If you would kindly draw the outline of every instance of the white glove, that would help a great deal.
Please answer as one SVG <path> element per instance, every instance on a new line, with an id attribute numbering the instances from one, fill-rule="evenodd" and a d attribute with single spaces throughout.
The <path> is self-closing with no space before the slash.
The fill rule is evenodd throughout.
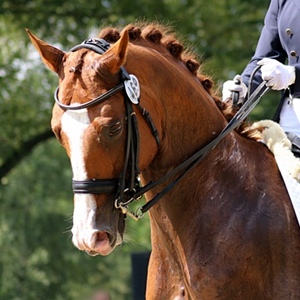
<path id="1" fill-rule="evenodd" d="M 227 101 L 231 100 L 233 91 L 234 92 L 238 92 L 239 94 L 239 101 L 244 99 L 247 92 L 247 87 L 242 81 L 242 79 L 240 75 L 236 75 L 233 80 L 229 80 L 224 83 L 223 85 L 222 94 L 222 101 L 228 102 Z M 240 82 L 240 84 L 238 84 L 235 82 Z"/>
<path id="2" fill-rule="evenodd" d="M 274 59 L 266 58 L 260 60 L 257 64 L 262 66 L 261 70 L 262 78 L 262 79 L 268 82 L 267 83 L 266 85 L 270 87 L 274 90 L 280 90 L 285 89 L 289 86 L 295 82 L 295 69 L 293 66 L 289 66 L 285 65 Z"/>

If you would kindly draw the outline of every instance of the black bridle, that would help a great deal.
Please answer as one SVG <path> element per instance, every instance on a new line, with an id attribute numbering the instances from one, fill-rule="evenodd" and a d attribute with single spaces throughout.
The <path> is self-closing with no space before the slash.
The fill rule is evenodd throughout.
<path id="1" fill-rule="evenodd" d="M 156 141 L 158 148 L 160 144 L 159 134 L 155 126 L 149 113 L 139 103 L 139 99 L 134 99 L 135 86 L 129 84 L 133 80 L 137 80 L 134 75 L 129 75 L 122 65 L 120 72 L 121 83 L 99 96 L 85 103 L 77 105 L 68 105 L 61 103 L 58 97 L 59 91 L 59 86 L 55 91 L 54 95 L 55 101 L 63 110 L 78 110 L 91 107 L 101 103 L 120 91 L 125 90 L 124 95 L 125 101 L 127 128 L 127 137 L 125 159 L 123 170 L 118 179 L 94 179 L 77 181 L 73 179 L 72 184 L 74 194 L 83 193 L 91 194 L 116 193 L 115 207 L 121 209 L 124 214 L 131 214 L 126 212 L 127 204 L 130 203 L 132 198 L 140 188 L 138 177 L 140 173 L 139 166 L 139 148 L 140 142 L 137 119 L 133 108 L 133 104 L 138 106 L 150 129 Z M 89 39 L 69 50 L 73 52 L 79 49 L 86 48 L 94 51 L 99 54 L 103 54 L 111 45 L 102 39 Z"/>
<path id="2" fill-rule="evenodd" d="M 154 205 L 179 181 L 192 169 L 210 153 L 220 141 L 240 124 L 246 118 L 262 97 L 269 89 L 263 81 L 257 89 L 245 101 L 243 105 L 238 112 L 218 136 L 188 159 L 156 181 L 152 181 L 141 188 L 138 178 L 140 172 L 139 167 L 139 153 L 140 143 L 137 118 L 133 109 L 133 105 L 137 105 L 147 122 L 156 141 L 158 148 L 160 145 L 159 134 L 149 114 L 138 102 L 134 101 L 125 86 L 133 77 L 127 73 L 124 67 L 121 67 L 120 73 L 121 83 L 116 86 L 105 93 L 83 104 L 75 105 L 68 105 L 62 104 L 58 98 L 59 87 L 55 90 L 54 97 L 57 104 L 64 110 L 77 110 L 87 108 L 103 102 L 116 93 L 125 90 L 124 95 L 126 111 L 127 129 L 127 137 L 124 166 L 119 178 L 111 179 L 92 179 L 80 181 L 73 180 L 72 186 L 74 194 L 83 193 L 93 194 L 112 193 L 116 193 L 115 202 L 115 207 L 125 214 L 137 220 Z M 183 172 L 165 188 L 158 194 L 135 212 L 128 211 L 128 204 L 141 198 L 145 193 L 179 173 Z M 104 40 L 100 39 L 88 39 L 81 44 L 74 47 L 69 51 L 75 51 L 82 48 L 90 49 L 99 54 L 103 54 L 111 45 Z M 249 83 L 248 96 L 250 89 L 253 77 L 259 68 L 258 66 L 253 72 Z"/>

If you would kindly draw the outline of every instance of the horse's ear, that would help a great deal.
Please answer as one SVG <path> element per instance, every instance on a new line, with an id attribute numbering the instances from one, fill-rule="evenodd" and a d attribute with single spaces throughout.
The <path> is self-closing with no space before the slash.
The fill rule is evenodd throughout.
<path id="1" fill-rule="evenodd" d="M 31 41 L 38 51 L 43 61 L 48 68 L 57 73 L 58 73 L 63 58 L 65 54 L 64 52 L 46 43 L 35 36 L 27 29 L 26 30 L 27 32 L 31 40 Z"/>
<path id="2" fill-rule="evenodd" d="M 109 49 L 105 54 L 104 58 L 103 59 L 103 63 L 106 68 L 108 68 L 108 71 L 112 73 L 117 73 L 120 69 L 121 66 L 125 63 L 126 59 L 127 49 L 129 40 L 129 36 L 127 30 L 125 30 L 121 35 L 120 39 L 114 44 Z"/>

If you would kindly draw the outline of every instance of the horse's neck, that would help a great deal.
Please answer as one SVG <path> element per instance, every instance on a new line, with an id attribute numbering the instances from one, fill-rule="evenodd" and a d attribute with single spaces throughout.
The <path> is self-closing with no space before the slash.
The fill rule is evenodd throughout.
<path id="1" fill-rule="evenodd" d="M 155 177 L 157 171 L 158 175 L 171 169 L 183 162 L 215 138 L 223 130 L 227 123 L 225 119 L 217 107 L 210 95 L 201 87 L 199 82 L 195 84 L 196 78 L 191 77 L 193 82 L 188 81 L 184 77 L 181 83 L 182 87 L 178 88 L 179 82 L 175 82 L 173 88 L 170 84 L 167 90 L 161 86 L 163 101 L 161 104 L 165 113 L 162 123 L 162 139 L 160 148 L 158 154 L 154 160 L 152 165 L 148 168 Z M 169 94 L 172 89 L 173 95 Z"/>
<path id="2" fill-rule="evenodd" d="M 222 197 L 222 191 L 226 185 L 226 178 L 230 177 L 234 173 L 233 166 L 238 162 L 243 163 L 243 157 L 244 149 L 239 149 L 240 144 L 235 140 L 235 134 L 233 134 L 220 143 L 205 160 L 198 165 L 165 195 L 158 204 L 151 208 L 150 212 L 151 218 L 151 233 L 153 249 L 153 255 L 157 261 L 157 265 L 166 265 L 166 276 L 172 278 L 173 274 L 168 274 L 170 267 L 178 275 L 177 286 L 184 285 L 188 287 L 190 278 L 194 272 L 198 272 L 199 267 L 195 262 L 195 258 L 199 259 L 200 252 L 194 250 L 199 248 L 199 242 L 204 244 L 213 240 L 214 228 L 210 231 L 205 231 L 206 225 L 209 229 L 211 224 L 204 224 L 207 218 L 213 223 L 216 217 L 213 213 L 216 202 L 219 207 L 225 201 Z M 157 190 L 147 194 L 148 199 L 153 197 L 159 191 Z M 236 176 L 241 176 L 243 169 L 236 171 Z M 236 184 L 238 179 L 231 178 L 231 184 Z M 224 168 L 225 175 L 220 176 L 220 172 L 223 172 L 222 168 Z M 231 152 L 232 156 L 229 163 L 226 158 L 229 158 Z M 186 293 L 191 294 L 187 289 Z M 223 152 L 221 148 L 225 148 Z"/>

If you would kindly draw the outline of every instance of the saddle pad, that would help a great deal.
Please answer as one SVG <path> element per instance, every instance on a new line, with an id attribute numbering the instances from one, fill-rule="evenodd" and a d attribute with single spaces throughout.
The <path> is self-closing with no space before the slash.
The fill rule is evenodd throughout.
<path id="1" fill-rule="evenodd" d="M 286 170 L 287 163 L 284 158 L 275 156 L 277 163 L 279 169 L 283 178 L 285 184 L 289 195 L 296 215 L 299 225 L 300 227 L 300 183 L 288 173 L 287 168 Z"/>

